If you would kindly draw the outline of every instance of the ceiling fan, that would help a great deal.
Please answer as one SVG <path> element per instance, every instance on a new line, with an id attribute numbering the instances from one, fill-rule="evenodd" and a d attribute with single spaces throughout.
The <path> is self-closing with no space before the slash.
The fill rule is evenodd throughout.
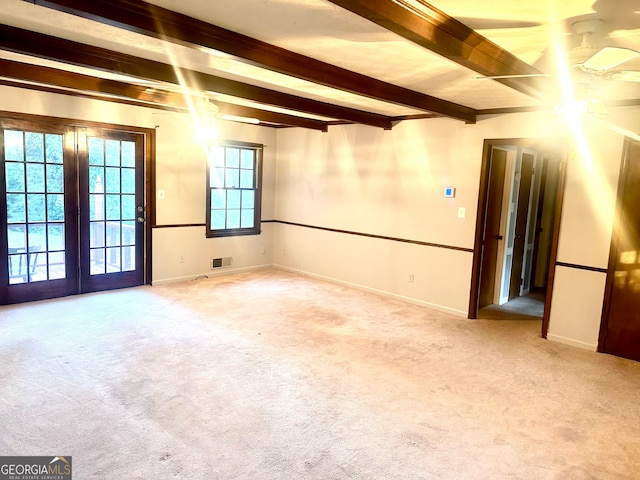
<path id="1" fill-rule="evenodd" d="M 640 82 L 640 63 L 636 64 L 631 61 L 640 58 L 640 51 L 626 47 L 612 46 L 597 47 L 592 43 L 591 38 L 600 28 L 603 23 L 602 19 L 585 19 L 576 21 L 571 24 L 574 35 L 581 37 L 581 43 L 569 50 L 566 55 L 566 62 L 571 72 L 596 77 L 607 80 L 618 80 Z M 550 73 L 539 73 L 535 74 L 500 75 L 480 77 L 474 77 L 479 79 L 486 78 L 491 79 L 520 77 L 551 77 Z M 549 50 L 534 65 L 543 71 L 549 70 L 551 61 Z"/>
<path id="2" fill-rule="evenodd" d="M 627 63 L 640 57 L 640 51 L 628 48 L 615 46 L 606 46 L 599 49 L 591 43 L 590 38 L 600 27 L 603 22 L 599 19 L 575 21 L 571 27 L 576 35 L 582 36 L 581 44 L 568 51 L 567 58 L 570 67 L 576 67 L 581 71 L 608 80 L 640 81 L 640 69 L 624 68 Z"/>
<path id="3" fill-rule="evenodd" d="M 579 109 L 585 112 L 599 114 L 609 114 L 601 98 L 599 81 L 617 80 L 635 82 L 640 82 L 640 64 L 632 61 L 640 57 L 640 51 L 634 49 L 611 45 L 598 48 L 592 41 L 595 33 L 600 32 L 604 20 L 590 16 L 573 19 L 569 25 L 573 34 L 581 39 L 580 43 L 566 52 L 564 60 L 571 79 L 574 100 L 569 103 L 580 105 Z M 541 57 L 534 65 L 543 72 L 548 72 L 555 61 L 555 56 L 550 48 Z M 551 73 L 539 73 L 537 74 L 505 75 L 482 77 L 491 79 L 521 77 L 552 77 Z M 559 101 L 555 109 L 566 107 L 567 99 Z M 609 35 L 599 35 L 599 39 L 609 39 Z"/>

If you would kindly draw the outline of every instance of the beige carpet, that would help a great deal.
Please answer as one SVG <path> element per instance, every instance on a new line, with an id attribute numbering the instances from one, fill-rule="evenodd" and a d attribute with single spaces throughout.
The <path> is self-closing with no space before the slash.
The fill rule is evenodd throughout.
<path id="1" fill-rule="evenodd" d="M 503 319 L 518 320 L 540 320 L 540 325 L 539 329 L 541 332 L 541 322 L 544 312 L 544 307 L 545 295 L 541 291 L 523 296 L 515 298 L 502 305 L 492 304 L 479 310 L 477 317 L 481 319 L 486 319 L 499 320 Z"/>
<path id="2" fill-rule="evenodd" d="M 73 455 L 74 479 L 475 479 L 637 479 L 640 475 L 640 364 L 539 339 L 540 321 L 466 320 L 397 301 L 276 270 L 261 271 L 158 287 L 145 287 L 0 308 L 0 455 Z"/>

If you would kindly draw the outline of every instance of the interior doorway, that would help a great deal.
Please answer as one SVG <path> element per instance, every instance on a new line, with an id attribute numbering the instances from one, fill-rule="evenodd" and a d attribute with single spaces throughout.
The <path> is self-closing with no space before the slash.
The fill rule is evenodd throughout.
<path id="1" fill-rule="evenodd" d="M 557 236 L 558 193 L 561 181 L 561 152 L 556 148 L 549 148 L 548 144 L 525 139 L 485 140 L 480 190 L 469 318 L 543 319 L 546 311 L 546 296 L 550 266 L 554 260 L 552 245 Z"/>

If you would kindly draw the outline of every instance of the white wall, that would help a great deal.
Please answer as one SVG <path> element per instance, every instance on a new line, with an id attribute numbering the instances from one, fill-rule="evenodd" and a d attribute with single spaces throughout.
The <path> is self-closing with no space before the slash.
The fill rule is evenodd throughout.
<path id="1" fill-rule="evenodd" d="M 88 99 L 0 86 L 0 110 L 149 128 L 156 128 L 156 186 L 165 191 L 165 200 L 156 200 L 157 225 L 174 225 L 203 224 L 205 220 L 206 156 L 193 132 L 193 124 L 189 115 L 168 112 Z M 271 224 L 263 224 L 262 235 L 227 238 L 205 239 L 205 227 L 154 228 L 152 235 L 152 283 L 159 283 L 272 265 L 273 239 Z M 273 219 L 274 199 L 276 136 L 274 129 L 232 122 L 220 121 L 221 139 L 244 141 L 265 144 L 264 159 L 262 219 Z M 210 267 L 212 257 L 233 256 L 233 266 L 214 271 Z"/>
<path id="2" fill-rule="evenodd" d="M 486 138 L 514 138 L 548 136 L 556 132 L 542 115 L 520 114 L 484 119 L 474 126 L 448 119 L 405 120 L 389 131 L 358 125 L 333 126 L 325 133 L 294 129 L 278 131 L 276 219 L 288 222 L 473 250 L 483 143 Z M 462 316 L 467 316 L 470 291 L 472 252 L 309 229 L 277 223 L 274 262 L 283 267 L 408 299 Z M 456 198 L 444 198 L 443 191 L 446 186 L 456 187 Z M 459 207 L 466 208 L 466 218 L 458 218 Z"/>
<path id="3" fill-rule="evenodd" d="M 482 149 L 484 139 L 524 138 L 549 139 L 573 152 L 568 171 L 559 243 L 558 261 L 586 267 L 606 269 L 610 242 L 619 167 L 625 128 L 633 131 L 639 129 L 638 121 L 632 110 L 621 110 L 606 120 L 617 128 L 611 129 L 587 119 L 582 125 L 573 125 L 550 114 L 515 114 L 483 118 L 474 126 L 446 119 L 415 120 L 402 122 L 389 132 L 358 125 L 330 127 L 328 134 L 299 129 L 278 131 L 278 157 L 275 212 L 278 220 L 334 229 L 473 249 Z M 466 317 L 468 309 L 472 253 L 305 228 L 300 226 L 276 224 L 274 263 L 286 268 L 407 299 Z M 549 338 L 590 349 L 596 349 L 606 274 L 577 268 L 558 267 L 549 326 Z M 443 186 L 456 186 L 456 199 L 443 198 Z M 457 207 L 466 207 L 466 219 L 457 218 Z"/>
<path id="4" fill-rule="evenodd" d="M 600 272 L 588 271 L 569 267 L 557 266 L 556 270 L 549 328 L 547 335 L 547 339 L 595 351 L 597 346 L 606 278 L 606 274 Z"/>
<path id="5" fill-rule="evenodd" d="M 624 129 L 631 134 L 640 127 L 636 109 L 623 109 L 599 123 L 587 120 L 581 123 L 581 128 L 575 130 L 567 166 L 567 175 L 559 240 L 557 261 L 573 265 L 598 269 L 594 271 L 562 266 L 557 267 L 554 287 L 550 321 L 547 338 L 596 351 L 602 314 L 602 309 L 615 208 L 618 180 L 624 140 Z"/>
<path id="6" fill-rule="evenodd" d="M 205 239 L 205 227 L 185 227 L 153 228 L 153 283 L 157 284 L 192 278 L 202 275 L 218 275 L 272 264 L 273 252 L 272 223 L 263 223 L 261 235 L 214 238 Z M 163 200 L 156 194 L 156 222 L 157 226 L 199 224 L 206 222 L 206 150 L 197 137 L 191 117 L 187 115 L 160 112 L 154 115 L 157 134 L 156 173 L 156 190 L 164 193 Z M 275 160 L 277 148 L 275 129 L 233 122 L 223 122 L 219 124 L 221 140 L 243 141 L 265 145 L 263 159 L 262 186 L 262 220 L 272 220 L 274 215 Z M 233 257 L 233 266 L 211 270 L 211 258 Z"/>
<path id="7" fill-rule="evenodd" d="M 558 255 L 559 262 L 600 269 L 607 267 L 619 166 L 625 130 L 639 131 L 640 121 L 635 109 L 621 109 L 606 120 L 618 130 L 587 122 L 583 129 L 570 127 L 550 114 L 525 113 L 481 118 L 475 126 L 448 119 L 404 120 L 390 131 L 357 125 L 331 126 L 327 133 L 296 128 L 280 130 L 223 122 L 222 138 L 266 144 L 263 183 L 263 218 L 373 235 L 472 249 L 473 245 L 482 149 L 484 139 L 525 138 L 552 138 L 561 144 L 572 144 L 573 156 L 568 167 Z M 153 283 L 165 282 L 213 274 L 209 267 L 211 257 L 234 256 L 234 266 L 222 273 L 272 264 L 405 299 L 464 316 L 468 307 L 472 256 L 469 252 L 275 223 L 265 223 L 262 235 L 206 240 L 203 227 L 154 228 L 153 236 Z M 29 113 L 152 128 L 157 127 L 157 188 L 165 191 L 165 199 L 156 203 L 158 225 L 202 224 L 205 217 L 205 157 L 192 135 L 188 117 L 149 109 L 0 86 L 0 110 Z M 596 348 L 606 273 L 563 266 L 557 268 L 548 338 L 592 349 Z M 444 186 L 457 187 L 455 199 L 443 198 Z M 466 207 L 466 219 L 457 218 L 458 207 Z"/>

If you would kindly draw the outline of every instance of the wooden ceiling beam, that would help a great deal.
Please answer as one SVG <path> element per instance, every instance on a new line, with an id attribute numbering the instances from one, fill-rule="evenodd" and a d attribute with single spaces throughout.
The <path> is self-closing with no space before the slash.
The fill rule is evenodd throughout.
<path id="1" fill-rule="evenodd" d="M 214 102 L 219 106 L 221 115 L 230 115 L 249 118 L 256 118 L 263 122 L 286 126 L 299 127 L 317 130 L 325 132 L 328 131 L 329 122 L 313 119 L 305 118 L 287 114 L 246 106 L 220 102 Z"/>
<path id="2" fill-rule="evenodd" d="M 423 0 L 408 1 L 404 0 L 329 0 L 330 2 L 346 9 L 456 63 L 486 76 L 540 74 L 541 72 L 500 47 L 454 18 L 432 6 Z M 544 98 L 547 80 L 539 78 L 503 78 L 495 80 L 525 94 L 538 98 Z"/>
<path id="3" fill-rule="evenodd" d="M 8 60 L 0 59 L 0 81 L 7 79 L 19 82 L 4 81 L 5 85 L 36 89 L 77 96 L 89 96 L 93 98 L 131 104 L 139 106 L 182 112 L 189 111 L 189 105 L 183 94 L 155 87 L 150 88 L 58 69 Z M 323 121 L 222 102 L 215 102 L 222 114 L 253 118 L 263 122 L 327 131 L 328 123 Z"/>
<path id="4" fill-rule="evenodd" d="M 392 128 L 391 117 L 305 98 L 192 70 L 178 68 L 171 65 L 113 51 L 6 25 L 0 25 L 0 49 L 108 72 L 123 74 L 142 79 L 178 85 L 185 84 L 193 90 L 216 92 L 294 111 L 300 112 L 388 129 Z"/>
<path id="5" fill-rule="evenodd" d="M 202 21 L 188 16 L 141 1 L 121 0 L 24 0 L 37 5 L 54 9 L 138 33 L 194 48 L 206 47 L 232 55 L 243 61 L 260 67 L 319 84 L 375 99 L 438 114 L 472 123 L 476 122 L 476 114 L 474 109 L 382 81 L 320 61 Z"/>

